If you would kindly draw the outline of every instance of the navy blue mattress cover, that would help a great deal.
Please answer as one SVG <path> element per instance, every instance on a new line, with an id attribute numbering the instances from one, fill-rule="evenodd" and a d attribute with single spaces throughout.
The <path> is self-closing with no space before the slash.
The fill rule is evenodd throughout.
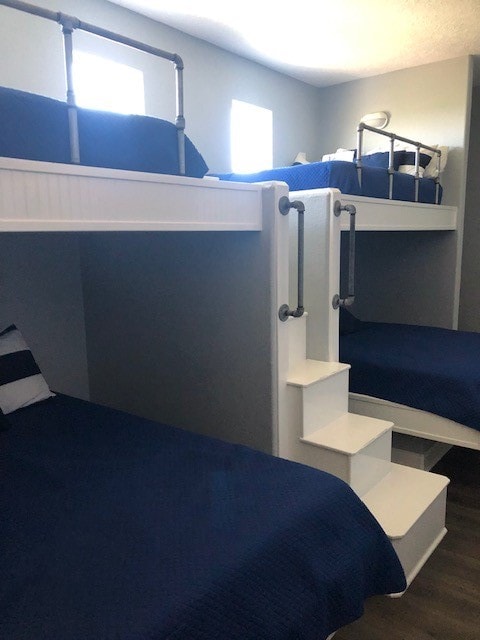
<path id="1" fill-rule="evenodd" d="M 179 175 L 177 131 L 174 124 L 164 120 L 146 116 L 121 114 L 78 108 L 79 147 L 82 165 Z M 42 96 L 0 86 L 0 156 L 63 163 L 70 163 L 70 149 L 67 104 L 63 102 Z M 203 178 L 208 168 L 203 158 L 189 138 L 185 135 L 186 176 Z"/>
<path id="2" fill-rule="evenodd" d="M 217 175 L 223 180 L 243 182 L 282 181 L 287 183 L 291 191 L 295 191 L 322 188 L 336 188 L 345 194 L 356 195 L 388 199 L 389 195 L 389 177 L 388 170 L 380 167 L 366 166 L 362 167 L 362 185 L 359 184 L 356 164 L 352 162 L 338 161 L 327 161 L 277 168 L 250 174 L 231 173 Z M 405 173 L 395 172 L 393 180 L 393 200 L 414 201 L 415 195 L 415 181 L 413 176 Z M 420 178 L 419 183 L 419 202 L 435 204 L 435 180 L 428 178 Z M 441 202 L 442 191 L 440 186 L 439 201 Z"/>
<path id="3" fill-rule="evenodd" d="M 345 483 L 328 474 L 242 447 L 204 437 L 79 400 L 60 395 L 9 415 L 10 429 L 0 432 L 1 563 L 0 568 L 0 637 L 5 640 L 47 638 L 113 640 L 131 638 L 199 640 L 221 638 L 232 640 L 323 639 L 332 631 L 362 615 L 364 599 L 373 594 L 403 591 L 405 578 L 393 548 L 373 516 Z"/>
<path id="4" fill-rule="evenodd" d="M 350 391 L 391 401 L 436 414 L 480 431 L 480 334 L 432 327 L 384 323 L 368 323 L 349 320 L 344 332 L 341 324 L 340 347 L 339 357 L 341 361 L 351 365 L 350 378 Z"/>

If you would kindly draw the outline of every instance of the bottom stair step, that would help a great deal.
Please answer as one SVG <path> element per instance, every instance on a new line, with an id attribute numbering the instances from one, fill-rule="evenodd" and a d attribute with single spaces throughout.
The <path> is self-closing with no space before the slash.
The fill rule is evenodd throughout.
<path id="1" fill-rule="evenodd" d="M 392 463 L 390 472 L 375 486 L 362 496 L 363 501 L 379 522 L 390 539 L 402 564 L 409 585 L 446 533 L 445 522 L 446 496 L 449 479 L 443 476 Z"/>

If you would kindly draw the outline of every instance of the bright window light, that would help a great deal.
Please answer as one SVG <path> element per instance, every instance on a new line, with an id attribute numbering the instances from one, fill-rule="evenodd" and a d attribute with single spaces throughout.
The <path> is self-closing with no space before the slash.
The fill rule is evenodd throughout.
<path id="1" fill-rule="evenodd" d="M 248 173 L 273 168 L 273 122 L 272 111 L 252 104 L 232 99 L 231 116 L 231 159 L 232 171 L 238 173 Z"/>
<path id="2" fill-rule="evenodd" d="M 73 75 L 75 95 L 78 106 L 82 107 L 116 112 L 126 114 L 145 114 L 144 78 L 141 70 L 92 54 L 81 51 L 75 51 L 73 58 Z"/>

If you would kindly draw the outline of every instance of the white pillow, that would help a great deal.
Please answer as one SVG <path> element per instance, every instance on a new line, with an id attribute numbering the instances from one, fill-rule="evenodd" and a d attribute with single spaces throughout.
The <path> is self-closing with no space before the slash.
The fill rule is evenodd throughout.
<path id="1" fill-rule="evenodd" d="M 424 176 L 430 178 L 435 178 L 439 175 L 438 168 L 438 160 L 436 154 L 431 154 L 433 155 L 432 159 L 425 169 Z M 440 173 L 442 173 L 445 169 L 447 162 L 449 146 L 429 145 L 440 150 L 441 151 L 440 166 Z M 427 152 L 430 154 L 432 152 Z"/>
<path id="2" fill-rule="evenodd" d="M 439 175 L 437 154 L 427 149 L 420 148 L 420 157 L 419 176 L 427 178 L 435 178 Z M 411 155 L 407 162 L 401 164 L 399 168 L 399 172 L 415 175 L 415 164 L 414 155 Z M 448 150 L 448 146 L 428 145 L 434 148 L 440 149 L 441 153 L 440 174 L 444 171 L 447 162 Z M 394 144 L 396 150 L 403 150 L 408 153 L 415 154 L 416 146 L 396 140 Z M 427 155 L 430 159 L 428 161 Z"/>
<path id="3" fill-rule="evenodd" d="M 11 325 L 0 333 L 0 409 L 4 414 L 8 414 L 20 408 L 25 407 L 55 395 L 50 390 L 31 352 L 16 325 Z"/>
<path id="4" fill-rule="evenodd" d="M 355 150 L 351 150 L 339 148 L 335 153 L 328 154 L 322 155 L 322 161 L 342 161 L 353 162 L 355 155 Z"/>

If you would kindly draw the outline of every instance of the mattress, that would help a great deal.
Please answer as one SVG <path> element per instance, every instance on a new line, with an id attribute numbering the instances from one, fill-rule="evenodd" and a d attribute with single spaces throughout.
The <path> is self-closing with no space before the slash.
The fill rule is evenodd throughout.
<path id="1" fill-rule="evenodd" d="M 231 173 L 218 175 L 219 179 L 242 182 L 259 182 L 276 180 L 286 182 L 291 191 L 296 191 L 321 188 L 336 188 L 345 194 L 389 199 L 389 174 L 386 168 L 371 166 L 362 166 L 362 184 L 359 183 L 356 164 L 352 162 L 338 161 L 327 161 L 278 168 L 250 174 Z M 396 171 L 393 176 L 393 200 L 415 201 L 415 181 L 414 176 Z M 419 183 L 419 202 L 434 204 L 436 183 L 432 178 L 420 178 Z M 440 187 L 439 202 L 440 204 L 442 192 Z"/>
<path id="2" fill-rule="evenodd" d="M 128 115 L 78 108 L 78 121 L 81 165 L 179 175 L 177 130 L 174 124 L 157 118 L 135 115 Z M 63 102 L 31 93 L 0 87 L 0 156 L 61 163 L 70 163 L 70 148 L 67 104 Z M 185 136 L 186 175 L 193 177 L 203 177 L 208 169 L 205 161 L 190 139 Z"/>
<path id="3" fill-rule="evenodd" d="M 60 395 L 9 415 L 10 429 L 0 433 L 0 501 L 2 508 L 0 587 L 0 637 L 5 640 L 50 638 L 75 639 L 199 639 L 226 638 L 230 640 L 323 639 L 334 630 L 362 615 L 364 599 L 373 594 L 404 591 L 405 579 L 396 554 L 374 517 L 346 484 L 331 475 L 242 447 L 215 440 Z"/>
<path id="4" fill-rule="evenodd" d="M 387 400 L 438 415 L 480 431 L 480 334 L 430 327 L 383 323 L 347 322 L 341 320 L 340 350 L 339 355 L 340 361 L 350 364 L 350 391 Z"/>

